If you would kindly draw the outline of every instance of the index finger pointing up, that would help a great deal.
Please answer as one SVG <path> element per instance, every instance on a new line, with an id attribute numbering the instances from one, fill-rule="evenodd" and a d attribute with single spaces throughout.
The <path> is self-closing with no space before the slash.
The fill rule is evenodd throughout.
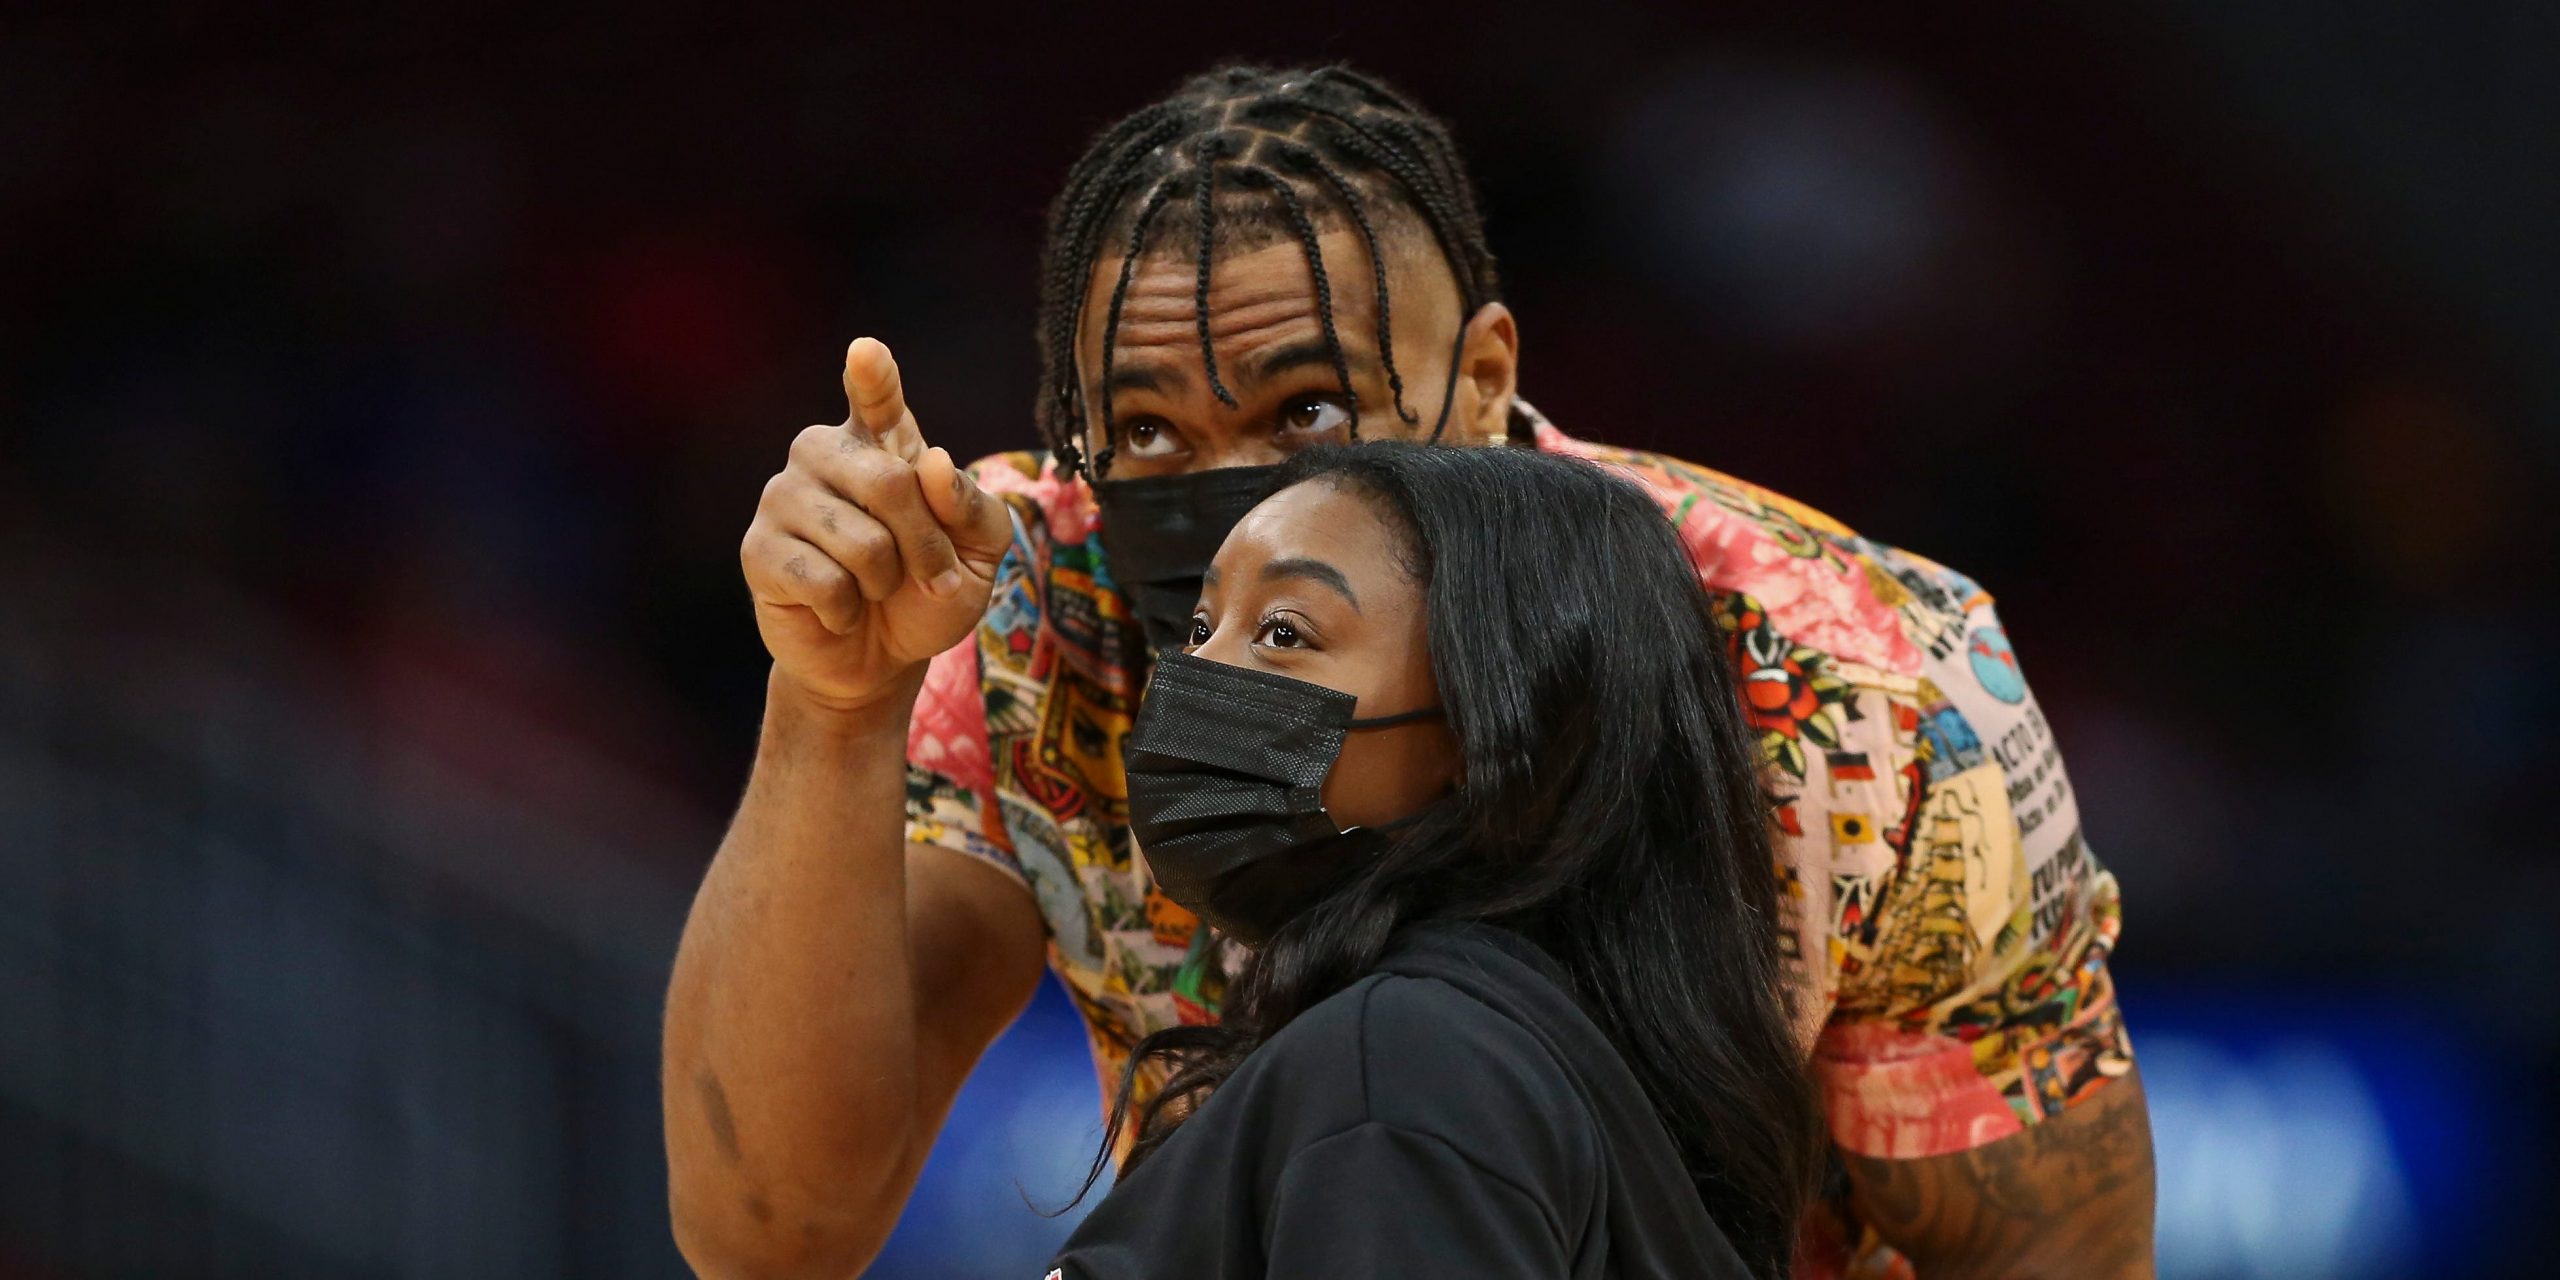
<path id="1" fill-rule="evenodd" d="M 875 339 L 866 337 L 855 340 L 847 350 L 843 371 L 843 385 L 850 412 L 847 428 L 865 433 L 883 447 L 911 462 L 923 449 L 921 434 L 904 399 L 902 382 L 898 367 L 887 346 Z"/>

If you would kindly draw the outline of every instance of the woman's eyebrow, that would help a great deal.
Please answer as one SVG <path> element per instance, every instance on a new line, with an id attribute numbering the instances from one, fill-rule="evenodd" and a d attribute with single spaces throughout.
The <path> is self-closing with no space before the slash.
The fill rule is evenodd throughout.
<path id="1" fill-rule="evenodd" d="M 1360 608 L 1356 595 L 1345 576 L 1337 568 L 1323 561 L 1302 557 L 1288 557 L 1265 562 L 1257 577 L 1263 583 L 1289 579 L 1312 581 L 1336 591 L 1357 613 Z"/>

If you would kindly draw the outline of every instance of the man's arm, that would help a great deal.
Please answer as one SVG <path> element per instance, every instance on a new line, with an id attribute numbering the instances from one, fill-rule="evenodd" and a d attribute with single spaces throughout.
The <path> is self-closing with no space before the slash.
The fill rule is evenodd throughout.
<path id="1" fill-rule="evenodd" d="M 2137 1069 L 2057 1116 L 1975 1150 L 1910 1160 L 1876 1159 L 1844 1154 L 1857 1210 L 1868 1224 L 1909 1259 L 1923 1280 L 2018 1280 L 2040 1277 L 2146 1280 L 2153 1276 L 2154 1170 L 2147 1108 Z"/>
<path id="2" fill-rule="evenodd" d="M 850 722 L 775 691 L 747 796 L 695 900 L 671 985 L 665 1030 L 663 1095 L 674 1228 L 686 1258 L 704 1277 L 857 1276 L 891 1231 L 953 1099 L 978 1057 L 1028 1001 L 1043 967 L 1043 930 L 1028 893 L 998 870 L 958 853 L 902 843 L 905 710 Z"/>
<path id="3" fill-rule="evenodd" d="M 983 614 L 1013 527 L 1009 514 L 937 449 L 925 448 L 887 348 L 865 338 L 846 353 L 847 423 L 801 431 L 783 471 L 768 482 L 740 551 L 761 637 L 775 659 L 758 753 L 744 800 L 694 902 L 672 975 L 663 1037 L 662 1096 L 674 1230 L 685 1257 L 705 1277 L 847 1277 L 857 1274 L 889 1233 L 957 1089 L 983 1048 L 1025 1004 L 1040 973 L 1044 931 L 1028 894 L 998 871 L 951 852 L 904 843 L 905 742 L 927 661 L 969 636 Z"/>

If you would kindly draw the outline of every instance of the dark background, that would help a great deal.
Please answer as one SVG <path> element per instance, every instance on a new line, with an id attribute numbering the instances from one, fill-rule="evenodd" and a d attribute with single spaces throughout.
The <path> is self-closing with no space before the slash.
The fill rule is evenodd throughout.
<path id="1" fill-rule="evenodd" d="M 2559 23 L 2544 6 L 2190 1 L 2152 5 L 1262 8 L 529 10 L 525 5 L 83 8 L 0 16 L 0 1275 L 679 1275 L 666 1233 L 654 1085 L 657 1005 L 683 909 L 749 762 L 765 667 L 736 570 L 735 543 L 796 428 L 839 418 L 842 345 L 867 332 L 895 347 L 928 436 L 963 456 L 1030 445 L 1033 273 L 1042 209 L 1088 134 L 1217 58 L 1352 59 L 1405 85 L 1452 123 L 1475 166 L 1524 336 L 1524 394 L 1578 435 L 1658 448 L 1773 486 L 1989 584 L 2067 750 L 2094 846 L 2125 882 L 2128 926 L 2117 965 L 2160 1129 L 2165 1275 L 2402 1275 L 2547 1257 L 2549 1085 L 2560 1067 L 2546 781 L 2555 744 L 2550 493 L 2560 399 Z M 880 1276 L 1036 1275 L 1062 1197 L 1096 1130 L 1082 1041 L 1052 992 L 977 1080 Z"/>

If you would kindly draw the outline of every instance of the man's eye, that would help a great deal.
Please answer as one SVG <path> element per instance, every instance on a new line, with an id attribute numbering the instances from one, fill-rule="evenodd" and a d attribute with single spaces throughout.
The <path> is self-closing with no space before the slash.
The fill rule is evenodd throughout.
<path id="1" fill-rule="evenodd" d="M 1179 453 L 1182 449 L 1182 437 L 1171 425 L 1158 418 L 1141 418 L 1129 422 L 1123 429 L 1123 450 L 1132 457 L 1161 457 Z"/>
<path id="2" fill-rule="evenodd" d="M 1295 434 L 1330 435 L 1345 432 L 1354 415 L 1336 397 L 1309 395 L 1295 398 L 1284 405 L 1279 418 L 1279 425 L 1283 431 Z"/>

